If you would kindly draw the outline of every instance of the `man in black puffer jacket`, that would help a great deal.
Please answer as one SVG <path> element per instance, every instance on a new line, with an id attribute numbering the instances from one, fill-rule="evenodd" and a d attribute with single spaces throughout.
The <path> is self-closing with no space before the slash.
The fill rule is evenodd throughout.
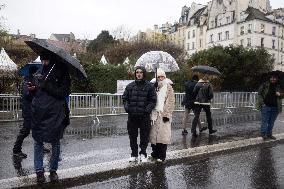
<path id="1" fill-rule="evenodd" d="M 147 161 L 147 156 L 146 149 L 148 145 L 150 128 L 151 124 L 150 119 L 150 114 L 153 108 L 155 107 L 157 98 L 154 86 L 149 82 L 145 80 L 146 76 L 146 71 L 144 67 L 137 66 L 135 70 L 135 81 L 127 85 L 123 95 L 123 101 L 125 110 L 128 114 L 127 128 L 130 140 L 130 146 L 132 151 L 131 155 L 130 162 L 138 161 L 138 143 L 137 145 L 138 130 L 140 127 L 140 145 L 141 151 L 139 152 L 140 156 L 140 161 L 145 162 Z"/>

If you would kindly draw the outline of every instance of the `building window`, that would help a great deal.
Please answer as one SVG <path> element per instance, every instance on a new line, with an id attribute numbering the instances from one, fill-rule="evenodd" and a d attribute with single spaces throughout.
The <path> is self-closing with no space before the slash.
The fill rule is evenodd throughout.
<path id="1" fill-rule="evenodd" d="M 230 16 L 229 16 L 225 18 L 227 19 L 226 20 L 227 24 L 231 23 L 230 22 Z"/>
<path id="2" fill-rule="evenodd" d="M 203 35 L 203 26 L 201 26 L 200 29 L 200 35 Z"/>
<path id="3" fill-rule="evenodd" d="M 229 31 L 226 31 L 225 34 L 225 39 L 228 40 L 229 38 Z"/>
<path id="4" fill-rule="evenodd" d="M 214 28 L 214 21 L 211 21 L 211 28 Z"/>
<path id="5" fill-rule="evenodd" d="M 281 52 L 283 49 L 283 42 L 281 42 Z"/>
<path id="6" fill-rule="evenodd" d="M 247 38 L 247 47 L 251 47 L 251 38 Z"/>
<path id="7" fill-rule="evenodd" d="M 190 49 L 190 45 L 191 44 L 187 43 L 187 51 L 191 50 Z"/>
<path id="8" fill-rule="evenodd" d="M 248 33 L 251 33 L 252 31 L 252 24 L 249 24 L 248 27 Z"/>
<path id="9" fill-rule="evenodd" d="M 276 29 L 275 25 L 272 29 L 272 35 L 275 35 L 276 33 Z"/>
<path id="10" fill-rule="evenodd" d="M 264 38 L 261 38 L 261 47 L 264 47 Z"/>
<path id="11" fill-rule="evenodd" d="M 283 55 L 281 53 L 281 64 L 283 64 Z"/>
<path id="12" fill-rule="evenodd" d="M 195 30 L 193 30 L 192 32 L 192 36 L 194 39 L 195 35 Z"/>
<path id="13" fill-rule="evenodd" d="M 242 38 L 240 41 L 240 45 L 243 46 L 244 40 Z"/>
<path id="14" fill-rule="evenodd" d="M 211 34 L 210 37 L 210 43 L 213 43 L 213 34 Z"/>
<path id="15" fill-rule="evenodd" d="M 275 49 L 275 40 L 273 38 L 272 43 L 272 49 Z"/>
<path id="16" fill-rule="evenodd" d="M 192 50 L 196 49 L 195 48 L 195 45 L 193 41 L 192 43 Z"/>
<path id="17" fill-rule="evenodd" d="M 218 33 L 218 41 L 221 41 L 222 39 L 222 32 Z"/>
<path id="18" fill-rule="evenodd" d="M 190 31 L 188 31 L 188 39 L 190 39 Z"/>
<path id="19" fill-rule="evenodd" d="M 202 48 L 202 39 L 200 39 L 200 48 Z"/>
<path id="20" fill-rule="evenodd" d="M 264 33 L 265 29 L 265 25 L 263 24 L 261 24 L 261 28 L 260 32 L 263 33 Z"/>
<path id="21" fill-rule="evenodd" d="M 241 26 L 240 33 L 240 35 L 243 35 L 244 33 L 244 26 Z"/>
<path id="22" fill-rule="evenodd" d="M 222 24 L 222 19 L 220 17 L 219 22 L 219 26 L 223 25 Z"/>

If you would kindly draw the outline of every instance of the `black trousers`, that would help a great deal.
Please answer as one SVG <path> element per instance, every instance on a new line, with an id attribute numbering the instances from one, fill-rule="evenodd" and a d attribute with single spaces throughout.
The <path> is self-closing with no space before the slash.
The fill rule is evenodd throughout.
<path id="1" fill-rule="evenodd" d="M 213 127 L 212 126 L 212 119 L 210 107 L 209 105 L 201 105 L 197 104 L 194 109 L 193 112 L 194 110 L 194 117 L 192 125 L 191 132 L 192 134 L 196 134 L 196 128 L 200 115 L 201 110 L 203 109 L 205 111 L 206 115 L 207 123 L 208 123 L 208 127 L 209 131 L 212 131 Z"/>
<path id="2" fill-rule="evenodd" d="M 152 150 L 151 156 L 156 159 L 161 159 L 163 162 L 166 158 L 167 144 L 158 143 L 156 144 L 151 144 Z"/>
<path id="3" fill-rule="evenodd" d="M 146 150 L 147 147 L 149 142 L 149 136 L 151 123 L 150 120 L 150 116 L 148 115 L 146 116 L 130 116 L 128 117 L 127 128 L 129 136 L 130 141 L 131 155 L 133 157 L 138 157 L 138 145 L 137 143 L 138 131 L 140 128 L 140 145 L 139 145 L 141 150 L 140 150 L 139 154 L 144 154 L 145 156 L 147 155 Z"/>
<path id="4" fill-rule="evenodd" d="M 16 140 L 16 141 L 13 148 L 13 153 L 17 153 L 21 152 L 22 148 L 22 144 L 25 138 L 30 134 L 31 126 L 31 117 L 25 117 L 23 123 L 23 127 L 21 128 Z"/>

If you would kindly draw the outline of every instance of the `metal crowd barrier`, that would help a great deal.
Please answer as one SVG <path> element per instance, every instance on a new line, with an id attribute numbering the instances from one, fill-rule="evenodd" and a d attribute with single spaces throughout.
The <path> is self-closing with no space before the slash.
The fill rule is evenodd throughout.
<path id="1" fill-rule="evenodd" d="M 114 115 L 125 114 L 124 108 L 121 94 L 99 93 L 72 93 L 69 98 L 70 117 L 95 117 L 107 115 Z M 257 93 L 255 92 L 215 92 L 214 97 L 211 104 L 211 109 L 224 109 L 229 110 L 233 108 L 239 108 L 246 107 L 255 108 Z M 20 95 L 6 94 L 0 94 L 0 121 L 15 121 L 21 119 Z M 175 93 L 175 111 L 183 111 L 184 108 L 181 103 L 185 94 L 183 93 Z"/>

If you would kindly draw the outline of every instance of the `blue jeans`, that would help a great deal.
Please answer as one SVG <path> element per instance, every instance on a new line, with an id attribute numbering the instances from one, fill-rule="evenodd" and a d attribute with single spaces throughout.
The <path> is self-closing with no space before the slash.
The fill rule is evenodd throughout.
<path id="1" fill-rule="evenodd" d="M 264 105 L 261 109 L 261 134 L 264 135 L 270 135 L 272 134 L 272 130 L 274 125 L 274 123 L 277 117 L 279 112 L 278 111 L 277 107 L 269 107 Z"/>
<path id="2" fill-rule="evenodd" d="M 40 171 L 44 171 L 43 164 L 43 155 L 44 157 L 43 150 L 43 142 L 40 142 L 34 141 L 34 167 L 36 172 Z M 60 154 L 60 141 L 59 141 L 55 143 L 50 144 L 52 145 L 52 152 L 50 162 L 49 171 L 57 171 L 58 167 L 58 163 Z"/>

